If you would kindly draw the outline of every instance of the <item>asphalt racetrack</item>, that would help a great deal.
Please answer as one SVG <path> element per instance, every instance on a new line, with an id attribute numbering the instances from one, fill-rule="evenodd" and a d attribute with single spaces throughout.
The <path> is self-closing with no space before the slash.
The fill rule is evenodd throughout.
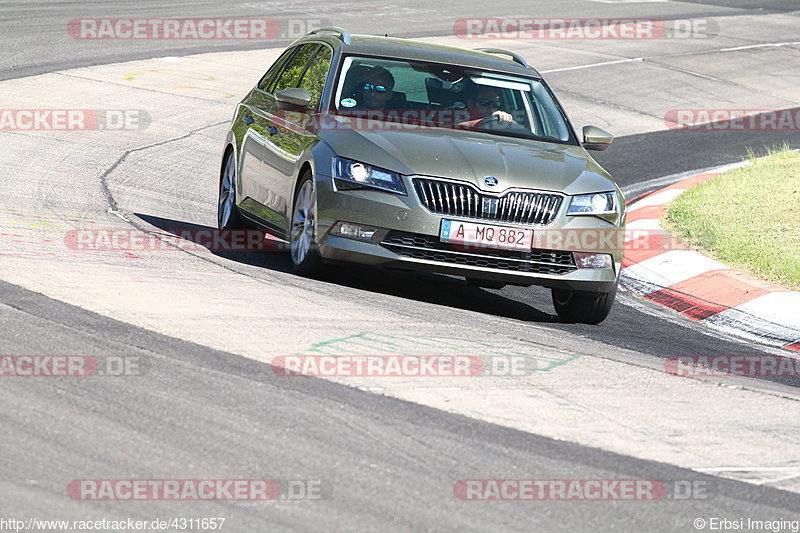
<path id="1" fill-rule="evenodd" d="M 24 531 L 79 531 L 78 527 L 30 527 L 29 520 L 225 518 L 222 531 L 709 531 L 714 520 L 785 520 L 783 532 L 800 518 L 800 452 L 797 379 L 686 380 L 665 374 L 665 359 L 678 355 L 790 355 L 785 351 L 715 330 L 622 291 L 609 318 L 598 327 L 562 323 L 554 313 L 548 290 L 530 288 L 478 289 L 457 278 L 337 266 L 323 282 L 294 276 L 287 253 L 185 251 L 87 254 L 64 248 L 64 234 L 74 229 L 207 229 L 215 226 L 216 190 L 223 141 L 234 106 L 296 35 L 317 23 L 344 26 L 354 33 L 386 34 L 470 47 L 485 46 L 453 36 L 454 21 L 467 17 L 627 18 L 702 22 L 704 33 L 684 38 L 589 41 L 508 40 L 491 44 L 519 51 L 551 83 L 575 126 L 593 123 L 618 134 L 611 149 L 591 155 L 614 176 L 630 200 L 668 184 L 689 172 L 731 163 L 774 146 L 800 147 L 797 131 L 676 130 L 662 118 L 673 109 L 790 109 L 800 107 L 800 7 L 794 1 L 640 2 L 590 0 L 470 2 L 289 2 L 26 2 L 0 2 L 0 108 L 136 109 L 150 117 L 144 127 L 123 131 L 44 132 L 0 131 L 3 175 L 0 198 L 0 356 L 86 355 L 110 362 L 132 361 L 132 370 L 82 378 L 0 378 L 0 532 L 9 518 L 25 521 Z M 462 381 L 403 379 L 354 381 L 282 377 L 269 362 L 286 354 L 370 353 L 512 354 L 537 363 L 539 371 L 523 377 L 476 377 Z M 269 42 L 228 40 L 81 40 L 67 33 L 70 20 L 85 18 L 274 17 L 282 32 Z M 274 501 L 86 501 L 70 489 L 77 480 L 267 479 L 306 489 Z M 665 491 L 656 501 L 469 501 L 459 496 L 466 479 L 651 480 Z"/>

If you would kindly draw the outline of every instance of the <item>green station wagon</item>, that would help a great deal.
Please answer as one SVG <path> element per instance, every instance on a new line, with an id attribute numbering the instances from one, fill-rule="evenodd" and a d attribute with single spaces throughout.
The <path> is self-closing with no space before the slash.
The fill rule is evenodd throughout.
<path id="1" fill-rule="evenodd" d="M 596 244 L 613 242 L 603 234 L 623 234 L 626 204 L 616 183 L 585 151 L 607 149 L 614 137 L 596 126 L 585 126 L 579 139 L 554 95 L 539 73 L 515 53 L 497 49 L 470 50 L 396 38 L 353 35 L 338 27 L 316 29 L 290 46 L 237 106 L 225 143 L 220 177 L 218 220 L 219 229 L 240 229 L 254 226 L 288 242 L 296 273 L 313 276 L 328 262 L 348 262 L 414 271 L 431 271 L 464 277 L 470 284 L 490 288 L 537 285 L 551 288 L 557 315 L 569 322 L 600 323 L 608 314 L 615 298 L 622 258 L 622 247 Z"/>

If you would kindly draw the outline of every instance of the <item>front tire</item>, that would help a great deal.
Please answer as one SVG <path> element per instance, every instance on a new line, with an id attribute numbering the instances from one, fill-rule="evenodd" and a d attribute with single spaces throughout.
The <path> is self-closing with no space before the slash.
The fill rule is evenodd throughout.
<path id="1" fill-rule="evenodd" d="M 301 180 L 294 201 L 290 232 L 290 247 L 293 266 L 296 274 L 308 277 L 313 277 L 321 273 L 323 265 L 318 252 L 315 236 L 316 232 L 316 217 L 317 213 L 316 192 L 313 179 L 310 173 L 306 173 Z"/>
<path id="2" fill-rule="evenodd" d="M 611 292 L 590 292 L 572 291 L 564 289 L 552 289 L 552 299 L 556 312 L 561 319 L 567 322 L 591 324 L 595 325 L 601 323 L 609 314 L 614 302 L 617 289 L 616 284 Z"/>

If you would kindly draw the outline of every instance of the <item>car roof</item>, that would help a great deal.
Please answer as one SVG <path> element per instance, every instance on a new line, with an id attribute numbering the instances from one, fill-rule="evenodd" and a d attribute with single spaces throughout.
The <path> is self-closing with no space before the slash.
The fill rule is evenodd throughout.
<path id="1" fill-rule="evenodd" d="M 533 67 L 525 66 L 499 51 L 495 54 L 481 51 L 408 39 L 355 34 L 343 36 L 318 33 L 312 33 L 298 40 L 295 44 L 299 44 L 307 40 L 317 41 L 322 40 L 341 50 L 345 54 L 363 55 L 423 61 L 497 71 L 524 76 L 542 77 Z"/>

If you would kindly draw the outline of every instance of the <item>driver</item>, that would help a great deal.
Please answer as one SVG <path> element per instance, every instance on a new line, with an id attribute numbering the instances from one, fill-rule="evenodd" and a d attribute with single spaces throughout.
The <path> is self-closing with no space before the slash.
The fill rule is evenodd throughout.
<path id="1" fill-rule="evenodd" d="M 481 122 L 495 115 L 499 122 L 513 122 L 512 115 L 499 109 L 502 105 L 499 88 L 480 85 L 474 95 L 467 100 L 468 109 L 470 114 L 470 120 L 461 123 L 457 126 L 464 128 L 474 128 Z"/>

